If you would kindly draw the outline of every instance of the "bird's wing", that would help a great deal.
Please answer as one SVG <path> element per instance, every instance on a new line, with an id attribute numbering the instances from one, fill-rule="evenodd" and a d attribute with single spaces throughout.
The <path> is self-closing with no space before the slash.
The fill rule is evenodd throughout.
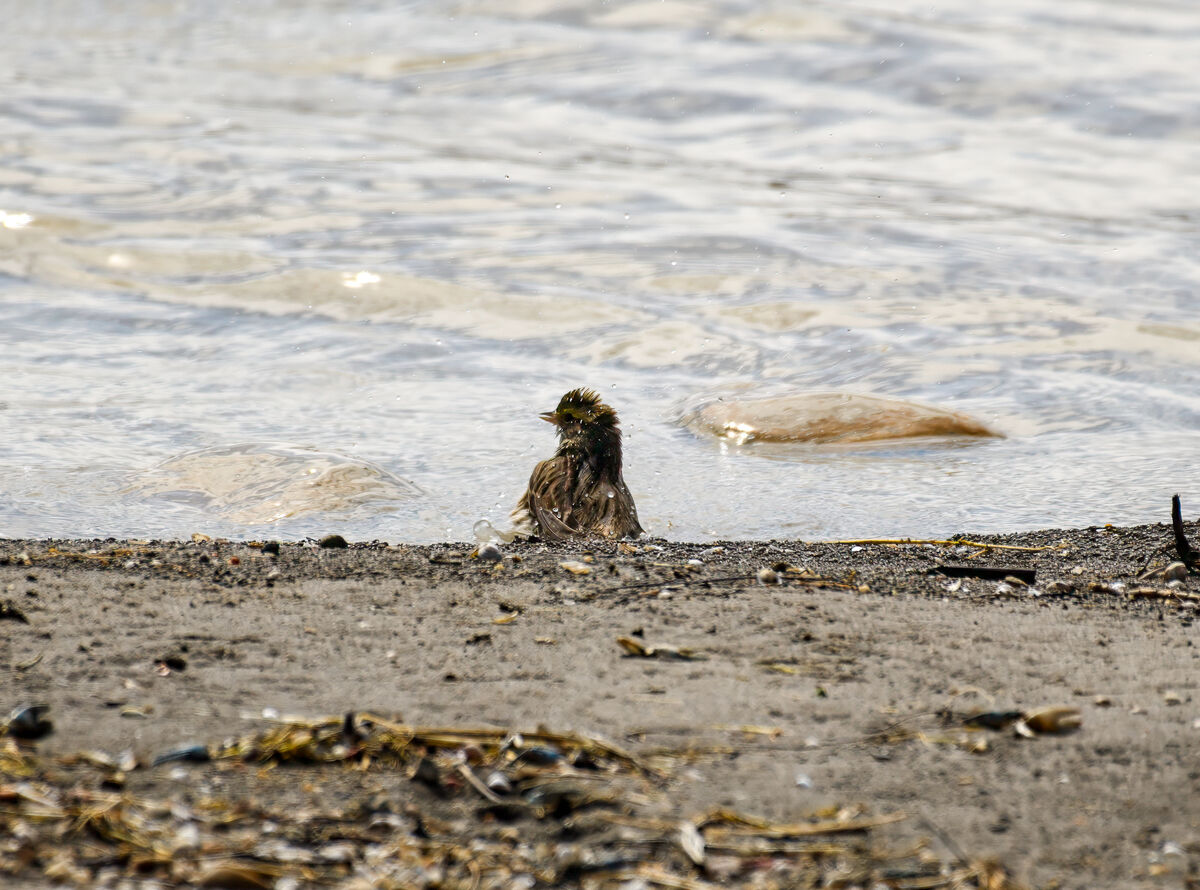
<path id="1" fill-rule="evenodd" d="M 578 536 L 580 531 L 574 526 L 572 513 L 569 480 L 564 458 L 557 457 L 538 463 L 532 474 L 524 502 L 535 523 L 535 533 L 544 540 L 562 540 Z"/>
<path id="2" fill-rule="evenodd" d="M 598 485 L 588 502 L 591 506 L 591 515 L 579 519 L 581 526 L 593 529 L 605 537 L 612 538 L 638 537 L 643 531 L 638 520 L 632 496 L 622 480 L 618 479 L 615 485 L 604 483 Z"/>

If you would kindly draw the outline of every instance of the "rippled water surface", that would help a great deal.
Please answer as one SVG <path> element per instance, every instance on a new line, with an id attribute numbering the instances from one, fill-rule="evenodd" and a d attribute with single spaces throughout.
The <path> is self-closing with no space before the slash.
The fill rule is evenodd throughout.
<path id="1" fill-rule="evenodd" d="M 1200 507 L 1200 8 L 1191 2 L 828 2 L 516 0 L 300 4 L 32 3 L 5 17 L 0 103 L 0 536 L 185 536 L 193 532 L 287 538 L 338 531 L 353 539 L 466 540 L 477 518 L 502 524 L 536 461 L 553 451 L 552 432 L 535 417 L 579 384 L 598 388 L 622 414 L 628 479 L 648 531 L 676 539 L 912 535 L 1165 520 L 1171 492 Z M 677 422 L 686 407 L 710 395 L 777 395 L 833 389 L 913 399 L 973 415 L 1007 434 L 1005 439 L 861 447 L 735 445 L 695 434 Z"/>

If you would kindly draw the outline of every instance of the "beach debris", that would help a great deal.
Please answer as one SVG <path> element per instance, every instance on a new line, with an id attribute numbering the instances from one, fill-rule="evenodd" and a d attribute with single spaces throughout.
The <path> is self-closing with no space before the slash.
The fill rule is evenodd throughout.
<path id="1" fill-rule="evenodd" d="M 699 867 L 703 867 L 705 860 L 705 841 L 695 823 L 688 820 L 680 823 L 678 836 L 680 847 L 684 853 L 693 864 Z"/>
<path id="2" fill-rule="evenodd" d="M 207 762 L 212 759 L 211 754 L 207 746 L 199 743 L 191 743 L 169 750 L 155 757 L 151 762 L 151 766 L 156 767 L 166 763 L 198 763 Z"/>
<path id="3" fill-rule="evenodd" d="M 1011 585 L 1015 582 L 1020 585 L 1029 585 L 1034 583 L 1036 576 L 1036 570 L 1029 568 L 998 565 L 983 565 L 945 564 L 934 567 L 933 571 L 955 578 L 973 578 L 1006 581 Z"/>
<path id="4" fill-rule="evenodd" d="M 6 735 L 25 740 L 34 740 L 44 737 L 53 731 L 53 723 L 46 715 L 49 711 L 49 706 L 41 703 L 31 705 L 20 705 L 14 709 L 0 726 L 0 736 Z"/>
<path id="5" fill-rule="evenodd" d="M 63 762 L 68 764 L 76 762 L 86 763 L 104 769 L 126 772 L 130 772 L 138 767 L 138 759 L 131 749 L 127 749 L 115 755 L 111 755 L 104 751 L 94 750 L 85 751 L 63 758 Z"/>
<path id="6" fill-rule="evenodd" d="M 163 656 L 156 660 L 155 664 L 157 668 L 166 669 L 166 673 L 175 672 L 183 672 L 187 667 L 187 661 L 184 656 L 176 654 L 171 654 Z"/>
<path id="7" fill-rule="evenodd" d="M 1082 724 L 1082 717 L 1079 709 L 1071 706 L 1048 706 L 1025 712 L 1019 721 L 1014 724 L 1015 731 L 1023 737 L 1032 738 L 1040 734 L 1060 734 L 1078 730 Z"/>
<path id="8" fill-rule="evenodd" d="M 687 752 L 656 751 L 652 763 L 593 736 L 547 730 L 411 726 L 365 712 L 313 720 L 291 719 L 207 749 L 214 758 L 205 775 L 238 777 L 201 797 L 157 799 L 145 790 L 134 796 L 112 784 L 113 769 L 136 769 L 137 761 L 96 752 L 52 762 L 22 750 L 11 740 L 0 740 L 0 836 L 11 838 L 14 855 L 1 867 L 6 877 L 96 885 L 115 868 L 147 881 L 174 886 L 257 890 L 339 885 L 484 888 L 552 886 L 699 888 L 762 886 L 764 877 L 781 886 L 843 886 L 849 873 L 857 886 L 957 887 L 963 890 L 1015 890 L 1000 866 L 957 859 L 943 862 L 922 845 L 897 852 L 884 848 L 873 831 L 908 817 L 900 812 L 871 815 L 860 807 L 830 807 L 782 824 L 724 809 L 688 815 L 670 797 L 674 769 L 693 760 Z M 301 781 L 313 804 L 283 803 Z M 409 774 L 414 784 L 382 783 L 378 775 Z M 897 874 L 918 877 L 919 883 L 895 882 Z"/>
<path id="9" fill-rule="evenodd" d="M 1138 576 L 1138 581 L 1178 581 L 1186 579 L 1190 573 L 1186 563 L 1175 561 L 1164 567 L 1149 570 Z"/>
<path id="10" fill-rule="evenodd" d="M 1181 561 L 1190 569 L 1200 571 L 1200 553 L 1191 546 L 1184 533 L 1181 505 L 1179 494 L 1175 494 L 1172 499 L 1172 524 L 1175 547 Z"/>
<path id="11" fill-rule="evenodd" d="M 759 584 L 766 585 L 775 585 L 780 583 L 780 575 L 772 568 L 768 567 L 764 567 L 759 569 L 756 574 L 756 578 Z"/>
<path id="12" fill-rule="evenodd" d="M 29 624 L 29 621 L 25 614 L 13 603 L 7 599 L 0 602 L 0 620 L 7 620 L 25 624 Z"/>
<path id="13" fill-rule="evenodd" d="M 676 647 L 669 645 L 649 646 L 632 637 L 623 636 L 618 638 L 617 642 L 625 652 L 627 657 L 656 658 L 670 660 L 685 660 L 689 661 L 706 660 L 707 656 L 693 649 Z"/>
<path id="14" fill-rule="evenodd" d="M 592 567 L 582 562 L 574 560 L 560 562 L 560 567 L 571 574 L 576 575 L 586 575 L 592 573 Z"/>
<path id="15" fill-rule="evenodd" d="M 1029 738 L 1042 734 L 1058 734 L 1070 732 L 1080 728 L 1082 719 L 1079 709 L 1071 706 L 1049 706 L 1024 710 L 1013 709 L 984 711 L 971 714 L 961 718 L 962 725 L 974 729 L 985 729 L 997 731 L 1012 727 L 1018 735 Z"/>
<path id="16" fill-rule="evenodd" d="M 485 564 L 496 564 L 503 562 L 503 552 L 497 544 L 492 542 L 488 542 L 480 545 L 470 556 Z"/>
<path id="17" fill-rule="evenodd" d="M 1024 712 L 1017 710 L 1000 710 L 983 712 L 968 716 L 962 721 L 964 726 L 984 728 L 994 730 L 1000 730 L 1012 725 L 1022 718 Z"/>
<path id="18" fill-rule="evenodd" d="M 804 673 L 804 667 L 792 660 L 780 659 L 764 659 L 756 662 L 756 664 L 768 671 L 788 675 L 795 675 Z"/>
<path id="19" fill-rule="evenodd" d="M 26 661 L 13 664 L 13 669 L 18 672 L 23 672 L 35 666 L 41 662 L 45 655 L 45 651 L 39 653 L 31 659 Z"/>
<path id="20" fill-rule="evenodd" d="M 1135 588 L 1129 591 L 1129 596 L 1133 598 L 1170 599 L 1179 601 L 1190 606 L 1200 601 L 1200 594 L 1190 593 L 1181 590 L 1179 581 L 1168 582 L 1166 589 L 1143 587 Z"/>
<path id="21" fill-rule="evenodd" d="M 230 861 L 209 866 L 198 876 L 196 882 L 199 887 L 226 890 L 269 890 L 276 886 L 277 869 L 267 868 Z"/>
<path id="22" fill-rule="evenodd" d="M 321 538 L 318 542 L 318 547 L 328 549 L 347 549 L 348 543 L 344 537 L 338 534 L 331 534 Z"/>
<path id="23" fill-rule="evenodd" d="M 264 543 L 263 542 L 261 549 L 264 554 L 271 556 L 278 556 L 280 552 L 280 545 L 278 541 L 269 541 Z"/>

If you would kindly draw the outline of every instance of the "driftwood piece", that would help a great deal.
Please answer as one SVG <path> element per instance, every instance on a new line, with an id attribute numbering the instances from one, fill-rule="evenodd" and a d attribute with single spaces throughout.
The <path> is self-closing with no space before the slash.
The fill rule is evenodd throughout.
<path id="1" fill-rule="evenodd" d="M 1180 499 L 1177 493 L 1172 499 L 1172 523 L 1176 550 L 1182 562 L 1191 569 L 1200 569 L 1200 554 L 1189 544 L 1184 533 Z"/>

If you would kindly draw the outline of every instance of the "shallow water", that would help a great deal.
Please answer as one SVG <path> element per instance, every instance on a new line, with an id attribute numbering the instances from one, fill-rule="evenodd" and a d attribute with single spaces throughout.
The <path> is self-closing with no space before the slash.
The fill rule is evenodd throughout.
<path id="1" fill-rule="evenodd" d="M 536 461 L 553 450 L 551 431 L 535 417 L 576 385 L 597 387 L 622 414 L 629 483 L 648 531 L 675 539 L 912 535 L 1165 520 L 1175 490 L 1190 515 L 1200 508 L 1199 89 L 1200 13 L 1191 3 L 1055 2 L 970 3 L 608 2 L 560 0 L 291 4 L 147 3 L 35 5 L 7 18 L 0 81 L 0 531 L 5 536 L 221 534 L 289 538 L 337 531 L 355 539 L 466 540 L 477 518 L 502 524 Z M 1004 440 L 864 447 L 741 446 L 700 438 L 676 423 L 685 408 L 711 393 L 777 394 L 833 389 L 910 398 L 973 415 L 1008 434 Z"/>

